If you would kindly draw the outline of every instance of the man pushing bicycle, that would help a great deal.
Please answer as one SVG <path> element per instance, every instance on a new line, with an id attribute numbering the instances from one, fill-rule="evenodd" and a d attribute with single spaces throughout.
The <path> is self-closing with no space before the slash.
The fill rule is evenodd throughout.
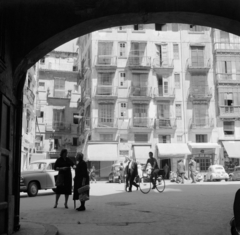
<path id="1" fill-rule="evenodd" d="M 153 157 L 153 153 L 151 152 L 149 152 L 149 158 L 146 163 L 144 171 L 145 170 L 146 172 L 147 165 L 150 164 L 152 169 L 151 172 L 151 174 L 150 179 L 153 185 L 152 189 L 155 189 L 156 187 L 156 181 L 158 176 L 159 170 L 158 164 L 156 159 L 154 158 Z"/>

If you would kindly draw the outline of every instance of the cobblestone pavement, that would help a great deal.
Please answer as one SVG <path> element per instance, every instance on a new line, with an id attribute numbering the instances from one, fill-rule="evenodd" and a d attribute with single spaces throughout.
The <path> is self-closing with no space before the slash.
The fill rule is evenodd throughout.
<path id="1" fill-rule="evenodd" d="M 139 191 L 134 191 L 131 193 L 124 192 L 124 184 L 110 184 L 106 182 L 99 182 L 91 184 L 91 198 L 86 204 L 86 212 L 79 212 L 73 209 L 72 195 L 69 199 L 69 209 L 64 209 L 64 198 L 62 195 L 57 209 L 53 209 L 55 195 L 49 190 L 40 192 L 39 196 L 32 198 L 27 197 L 22 192 L 21 201 L 21 220 L 27 222 L 34 222 L 47 224 L 51 224 L 57 227 L 60 235 L 73 235 L 83 233 L 90 235 L 95 234 L 122 234 L 128 235 L 142 233 L 146 235 L 150 234 L 167 235 L 177 235 L 181 234 L 186 235 L 226 235 L 230 234 L 229 222 L 233 215 L 232 209 L 235 193 L 239 187 L 239 182 L 204 182 L 196 184 L 190 184 L 189 182 L 184 185 L 180 185 L 168 182 L 166 189 L 162 194 L 152 190 L 149 194 L 143 194 Z M 79 206 L 79 201 L 76 205 Z"/>

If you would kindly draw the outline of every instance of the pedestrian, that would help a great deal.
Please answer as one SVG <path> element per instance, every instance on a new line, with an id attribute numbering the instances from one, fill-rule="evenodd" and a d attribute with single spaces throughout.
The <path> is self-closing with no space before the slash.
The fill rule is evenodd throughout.
<path id="1" fill-rule="evenodd" d="M 140 162 L 137 163 L 138 169 L 138 174 L 139 180 L 143 177 L 142 164 L 141 166 Z"/>
<path id="2" fill-rule="evenodd" d="M 124 167 L 122 162 L 121 161 L 119 168 L 119 183 L 123 182 L 124 172 Z"/>
<path id="3" fill-rule="evenodd" d="M 164 167 L 163 167 L 165 174 L 164 178 L 167 179 L 168 178 L 169 168 L 168 164 L 166 163 Z"/>
<path id="4" fill-rule="evenodd" d="M 183 162 L 183 160 L 179 160 L 177 166 L 177 174 L 179 178 L 180 176 L 182 183 L 183 184 L 184 184 L 185 172 L 185 166 Z"/>
<path id="5" fill-rule="evenodd" d="M 137 189 L 137 191 L 139 186 L 135 181 L 136 176 L 137 178 L 138 173 L 138 169 L 136 161 L 132 158 L 130 158 L 128 164 L 126 168 L 126 187 L 130 186 L 129 187 L 128 192 L 132 192 L 132 185 L 134 185 Z"/>
<path id="6" fill-rule="evenodd" d="M 81 206 L 75 210 L 80 211 L 84 211 L 86 210 L 85 205 L 85 201 L 81 201 L 79 197 L 78 189 L 86 185 L 89 185 L 89 177 L 87 165 L 85 161 L 83 160 L 84 156 L 82 153 L 77 153 L 76 158 L 76 160 L 78 163 L 75 170 L 74 187 L 74 188 L 73 200 L 80 200 L 80 202 Z M 85 192 L 87 195 L 89 199 L 89 190 Z"/>
<path id="7" fill-rule="evenodd" d="M 90 176 L 90 181 L 93 182 L 94 180 L 95 184 L 97 182 L 96 179 L 96 170 L 94 164 L 90 170 L 90 174 L 89 172 Z"/>
<path id="8" fill-rule="evenodd" d="M 196 169 L 196 162 L 193 157 L 190 157 L 189 165 L 190 171 L 190 176 L 192 180 L 191 184 L 192 183 L 196 183 L 195 177 Z"/>
<path id="9" fill-rule="evenodd" d="M 72 193 L 72 178 L 71 167 L 76 168 L 76 167 L 72 161 L 68 157 L 68 153 L 67 149 L 62 149 L 60 153 L 60 157 L 56 160 L 54 167 L 54 170 L 59 171 L 56 182 L 56 186 L 57 186 L 55 191 L 56 195 L 56 198 L 54 208 L 57 208 L 58 202 L 59 199 L 61 194 L 64 194 L 65 196 L 65 202 L 64 204 L 66 209 L 68 209 L 68 198 Z"/>

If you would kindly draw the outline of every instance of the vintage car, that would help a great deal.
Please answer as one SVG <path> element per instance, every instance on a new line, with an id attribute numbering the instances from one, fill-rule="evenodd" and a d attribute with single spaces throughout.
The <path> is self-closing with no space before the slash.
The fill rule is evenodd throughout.
<path id="1" fill-rule="evenodd" d="M 236 166 L 233 171 L 233 173 L 232 171 L 229 175 L 229 180 L 235 181 L 239 181 L 240 179 L 240 166 Z"/>
<path id="2" fill-rule="evenodd" d="M 221 165 L 211 165 L 210 167 L 209 165 L 208 171 L 206 175 L 206 180 L 208 181 L 212 181 L 216 180 L 220 181 L 223 180 L 227 181 L 229 180 L 229 176 L 226 172 L 223 166 Z"/>
<path id="3" fill-rule="evenodd" d="M 53 189 L 53 192 L 56 187 L 55 184 L 55 179 L 58 173 L 59 172 L 54 170 L 54 166 L 56 159 L 44 159 L 42 160 L 38 160 L 31 163 L 28 170 L 24 171 L 21 172 L 20 183 L 20 192 L 27 192 L 29 197 L 33 197 L 37 195 L 39 190 Z M 72 169 L 72 176 L 74 177 L 75 173 L 74 169 L 73 171 Z"/>

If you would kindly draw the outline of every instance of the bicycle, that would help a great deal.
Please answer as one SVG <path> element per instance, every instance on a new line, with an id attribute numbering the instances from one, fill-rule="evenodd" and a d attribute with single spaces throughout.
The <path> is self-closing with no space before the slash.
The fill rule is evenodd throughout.
<path id="1" fill-rule="evenodd" d="M 140 178 L 139 187 L 140 185 L 140 191 L 145 194 L 149 193 L 152 187 L 152 184 L 150 179 L 151 175 L 151 172 L 147 171 L 148 172 L 143 172 L 143 177 Z M 156 180 L 156 188 L 158 192 L 162 193 L 165 189 L 165 181 L 163 175 L 163 174 L 160 169 Z"/>

